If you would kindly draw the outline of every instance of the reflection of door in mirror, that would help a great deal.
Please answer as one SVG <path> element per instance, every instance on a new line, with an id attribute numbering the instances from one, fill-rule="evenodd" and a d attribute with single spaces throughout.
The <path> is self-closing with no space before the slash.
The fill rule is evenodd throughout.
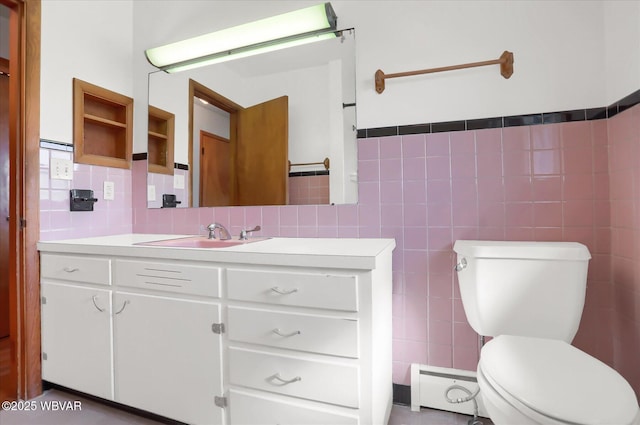
<path id="1" fill-rule="evenodd" d="M 284 96 L 246 108 L 190 79 L 191 104 L 190 109 L 190 159 L 193 184 L 199 187 L 192 187 L 193 204 L 201 207 L 239 205 L 286 205 L 288 200 L 288 98 Z"/>
<path id="2" fill-rule="evenodd" d="M 200 145 L 200 189 L 199 193 L 200 205 L 205 206 L 226 206 L 231 205 L 231 163 L 231 155 L 230 140 L 202 130 L 200 130 L 199 147 Z"/>
<path id="3" fill-rule="evenodd" d="M 235 152 L 235 179 L 236 195 L 234 205 L 248 206 L 253 205 L 286 205 L 288 201 L 288 96 L 283 96 L 241 110 L 238 115 L 237 142 Z"/>

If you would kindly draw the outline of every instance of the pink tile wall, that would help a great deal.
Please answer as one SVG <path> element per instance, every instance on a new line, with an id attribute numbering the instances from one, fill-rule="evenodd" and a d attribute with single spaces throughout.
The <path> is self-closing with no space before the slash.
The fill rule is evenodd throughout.
<path id="1" fill-rule="evenodd" d="M 148 208 L 162 208 L 162 202 L 163 194 L 172 194 L 176 195 L 176 200 L 182 202 L 176 208 L 187 208 L 189 204 L 188 187 L 189 189 L 189 170 L 175 169 L 173 175 L 153 173 L 146 173 L 146 161 L 133 161 L 140 163 L 145 166 L 144 176 L 140 176 L 150 186 L 154 186 L 155 194 L 155 201 L 148 201 Z M 174 175 L 178 175 L 183 176 L 184 182 L 184 186 L 181 188 L 174 188 Z"/>
<path id="2" fill-rule="evenodd" d="M 219 221 L 236 234 L 244 227 L 262 225 L 262 235 L 312 237 L 394 237 L 397 244 L 393 259 L 393 340 L 394 383 L 409 384 L 409 365 L 414 362 L 440 366 L 475 370 L 478 357 L 477 336 L 467 324 L 452 269 L 454 262 L 452 243 L 457 239 L 536 240 L 567 240 L 585 243 L 594 256 L 590 266 L 587 300 L 581 328 L 575 342 L 579 347 L 611 364 L 613 360 L 612 340 L 609 336 L 614 313 L 606 295 L 611 292 L 610 278 L 609 196 L 606 120 L 536 126 L 363 139 L 359 139 L 359 205 L 330 206 L 238 207 L 177 210 L 149 210 L 134 202 L 134 232 L 199 233 L 199 225 Z M 146 190 L 134 180 L 134 194 Z"/>
<path id="3" fill-rule="evenodd" d="M 613 303 L 613 313 L 603 318 L 613 340 L 612 355 L 614 366 L 631 384 L 640 398 L 640 206 L 640 106 L 636 106 L 609 119 L 608 135 L 610 144 L 609 161 L 610 172 L 609 177 L 611 200 L 611 254 L 612 285 L 604 295 Z"/>
<path id="4" fill-rule="evenodd" d="M 591 121 L 551 125 L 392 137 L 364 140 L 360 144 L 360 203 L 367 212 L 379 205 L 383 236 L 394 236 L 398 242 L 395 260 L 394 293 L 394 383 L 409 384 L 409 364 L 415 362 L 445 367 L 475 369 L 478 356 L 477 336 L 467 324 L 452 269 L 454 263 L 453 242 L 459 239 L 533 240 L 570 240 L 585 243 L 593 254 L 584 320 L 575 344 L 611 364 L 611 343 L 606 336 L 610 328 L 600 318 L 611 315 L 611 306 L 600 297 L 609 287 L 609 213 L 607 168 L 606 121 Z"/>
<path id="5" fill-rule="evenodd" d="M 47 240 L 133 232 L 178 233 L 198 233 L 200 225 L 219 220 L 237 234 L 242 228 L 261 224 L 264 235 L 311 237 L 395 237 L 393 280 L 394 383 L 409 384 L 409 365 L 413 362 L 475 370 L 478 354 L 477 337 L 466 322 L 453 272 L 452 244 L 456 239 L 469 238 L 515 240 L 570 240 L 585 243 L 592 252 L 585 309 L 575 345 L 618 369 L 640 394 L 640 370 L 636 364 L 640 347 L 640 128 L 640 105 L 607 120 L 366 139 L 359 140 L 359 205 L 317 205 L 183 209 L 146 209 L 146 163 L 134 160 L 131 171 L 75 164 L 73 182 L 49 179 L 50 157 L 73 158 L 71 153 L 41 148 L 40 177 L 41 239 Z M 93 189 L 99 199 L 94 212 L 69 212 L 69 192 L 70 188 Z M 115 182 L 116 201 L 102 200 L 103 181 Z"/>
<path id="6" fill-rule="evenodd" d="M 294 205 L 319 205 L 330 203 L 329 188 L 329 175 L 319 175 L 317 176 L 289 176 L 289 204 Z"/>
<path id="7" fill-rule="evenodd" d="M 50 157 L 73 160 L 73 152 L 69 152 L 40 148 L 40 236 L 41 240 L 50 240 L 97 236 L 112 234 L 128 233 L 132 232 L 132 209 L 131 188 L 132 174 L 130 170 L 79 164 L 74 164 L 73 180 L 50 179 Z M 69 189 L 91 189 L 98 200 L 94 205 L 94 212 L 71 212 L 69 205 Z M 110 181 L 114 183 L 115 193 L 115 200 L 103 200 L 103 181 Z"/>

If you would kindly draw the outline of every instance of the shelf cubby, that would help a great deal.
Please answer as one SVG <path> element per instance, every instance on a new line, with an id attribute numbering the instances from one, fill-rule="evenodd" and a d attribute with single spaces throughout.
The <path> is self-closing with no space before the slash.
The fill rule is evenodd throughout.
<path id="1" fill-rule="evenodd" d="M 156 107 L 149 105 L 148 120 L 148 171 L 154 173 L 174 175 L 174 131 L 175 115 Z"/>
<path id="2" fill-rule="evenodd" d="M 74 162 L 79 163 L 130 169 L 132 152 L 133 108 L 133 99 L 123 95 L 75 78 L 73 82 L 74 134 Z"/>

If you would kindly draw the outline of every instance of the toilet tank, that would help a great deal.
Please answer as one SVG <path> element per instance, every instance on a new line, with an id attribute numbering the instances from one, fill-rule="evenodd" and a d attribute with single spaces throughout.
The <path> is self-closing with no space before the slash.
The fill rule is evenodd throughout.
<path id="1" fill-rule="evenodd" d="M 480 335 L 493 336 L 504 334 L 556 339 L 571 342 L 577 332 L 584 305 L 588 262 L 591 256 L 585 245 L 573 242 L 516 242 L 457 240 L 453 246 L 457 256 L 456 272 L 465 313 L 471 327 Z"/>

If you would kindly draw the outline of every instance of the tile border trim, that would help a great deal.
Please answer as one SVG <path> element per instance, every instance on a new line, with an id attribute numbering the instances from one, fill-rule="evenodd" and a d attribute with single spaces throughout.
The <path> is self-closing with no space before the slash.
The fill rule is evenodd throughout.
<path id="1" fill-rule="evenodd" d="M 329 170 L 318 170 L 316 171 L 311 171 L 293 172 L 289 172 L 289 177 L 300 177 L 315 176 L 330 175 Z"/>
<path id="2" fill-rule="evenodd" d="M 593 108 L 510 116 L 431 123 L 383 127 L 363 129 L 357 129 L 357 139 L 377 137 L 398 136 L 416 134 L 461 131 L 536 125 L 568 122 L 597 120 L 610 118 L 640 103 L 640 90 L 638 90 L 607 107 Z"/>

